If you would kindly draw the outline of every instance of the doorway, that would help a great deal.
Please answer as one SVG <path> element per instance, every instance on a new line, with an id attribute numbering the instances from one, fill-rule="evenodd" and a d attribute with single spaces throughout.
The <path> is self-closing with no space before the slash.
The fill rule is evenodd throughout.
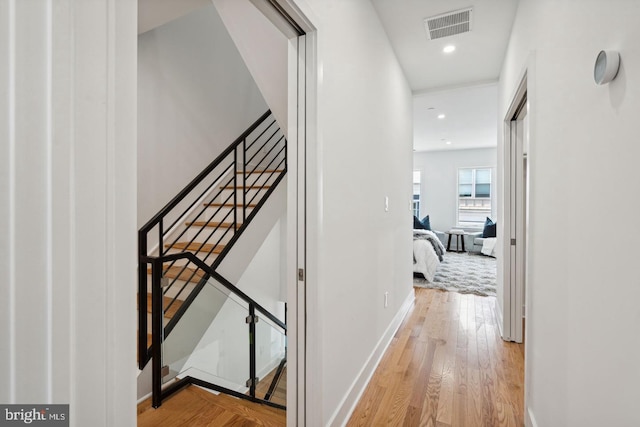
<path id="1" fill-rule="evenodd" d="M 277 56 L 264 57 L 258 42 L 265 41 L 254 38 L 234 40 L 237 45 L 243 45 L 247 50 L 237 49 L 254 80 L 267 72 L 253 74 L 251 67 L 270 67 L 278 66 L 277 85 L 263 85 L 260 92 L 287 135 L 287 158 L 286 201 L 287 209 L 285 217 L 286 231 L 278 247 L 283 263 L 279 272 L 286 292 L 286 299 L 280 294 L 278 299 L 288 301 L 288 309 L 287 398 L 287 416 L 291 424 L 305 424 L 306 392 L 306 366 L 307 352 L 305 343 L 306 331 L 306 237 L 306 159 L 308 135 L 313 136 L 313 104 L 315 100 L 313 92 L 315 77 L 315 44 L 314 29 L 287 0 L 264 0 L 224 1 L 204 4 L 209 7 L 216 7 L 221 22 L 231 34 L 230 23 L 240 25 L 240 35 L 252 36 L 245 28 L 256 28 L 246 24 L 251 18 L 259 19 L 263 29 L 272 30 L 269 34 L 281 32 L 285 37 L 277 37 Z M 225 21 L 219 9 L 225 7 L 229 21 Z M 250 373 L 252 383 L 258 376 Z M 215 79 L 218 75 L 210 72 L 210 78 Z M 186 50 L 187 55 L 199 50 Z"/>
<path id="2" fill-rule="evenodd" d="M 529 181 L 530 161 L 528 154 L 529 150 L 529 110 L 527 98 L 527 79 L 525 74 L 522 80 L 505 118 L 504 183 L 505 210 L 504 229 L 502 240 L 504 251 L 503 274 L 504 279 L 503 300 L 503 339 L 520 343 L 524 341 L 524 326 L 526 311 L 527 248 L 528 244 Z"/>

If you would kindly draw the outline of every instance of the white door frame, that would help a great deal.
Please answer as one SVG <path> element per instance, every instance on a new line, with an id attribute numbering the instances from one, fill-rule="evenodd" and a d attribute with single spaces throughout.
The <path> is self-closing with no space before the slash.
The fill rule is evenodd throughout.
<path id="1" fill-rule="evenodd" d="M 504 118 L 504 155 L 503 160 L 504 170 L 503 179 L 504 221 L 502 238 L 503 252 L 503 319 L 502 338 L 507 341 L 523 342 L 524 335 L 523 331 L 524 271 L 526 247 L 527 243 L 525 237 L 526 233 L 524 211 L 526 207 L 523 189 L 525 182 L 522 167 L 517 167 L 523 160 L 523 145 L 524 137 L 522 120 L 527 110 L 527 73 L 525 72 Z"/>
<path id="2" fill-rule="evenodd" d="M 302 2 L 298 0 L 265 0 L 260 8 L 289 39 L 288 90 L 288 147 L 287 246 L 287 290 L 288 310 L 288 345 L 290 350 L 287 356 L 288 373 L 287 380 L 287 425 L 309 425 L 314 416 L 313 411 L 307 411 L 308 394 L 313 393 L 312 381 L 308 381 L 308 358 L 314 354 L 307 345 L 307 334 L 308 300 L 316 300 L 309 295 L 307 278 L 308 258 L 313 261 L 314 254 L 310 244 L 314 237 L 307 234 L 307 200 L 316 196 L 308 184 L 312 179 L 315 169 L 308 168 L 310 148 L 315 147 L 317 131 L 316 118 L 317 93 L 317 30 L 309 19 L 309 9 L 304 5 L 304 13 L 300 8 Z M 288 29 L 286 23 L 281 19 L 284 14 L 288 17 L 287 21 L 296 24 L 305 34 L 300 36 Z M 279 16 L 272 15 L 274 10 L 264 6 L 267 2 L 275 8 Z M 259 2 L 255 0 L 251 0 L 257 7 Z"/>

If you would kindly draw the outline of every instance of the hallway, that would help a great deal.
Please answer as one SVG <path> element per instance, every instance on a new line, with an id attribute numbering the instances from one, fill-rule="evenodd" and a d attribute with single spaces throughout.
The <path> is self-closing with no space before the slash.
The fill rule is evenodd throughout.
<path id="1" fill-rule="evenodd" d="M 523 426 L 524 345 L 504 342 L 500 337 L 494 314 L 495 298 L 420 288 L 415 288 L 416 300 L 392 341 L 349 421 L 348 426 L 395 425 L 415 426 L 424 425 L 441 427 L 486 426 Z"/>

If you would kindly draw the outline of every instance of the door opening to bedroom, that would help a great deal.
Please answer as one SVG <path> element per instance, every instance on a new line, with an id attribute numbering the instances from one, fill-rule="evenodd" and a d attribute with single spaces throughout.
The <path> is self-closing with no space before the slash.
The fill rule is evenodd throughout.
<path id="1" fill-rule="evenodd" d="M 498 111 L 498 87 L 494 82 L 461 88 L 422 93 L 414 96 L 414 137 L 412 206 L 414 226 L 414 286 L 434 288 L 455 292 L 497 298 L 497 243 L 496 231 L 499 218 L 498 202 L 499 198 L 497 133 Z M 424 244 L 429 239 L 433 245 Z"/>

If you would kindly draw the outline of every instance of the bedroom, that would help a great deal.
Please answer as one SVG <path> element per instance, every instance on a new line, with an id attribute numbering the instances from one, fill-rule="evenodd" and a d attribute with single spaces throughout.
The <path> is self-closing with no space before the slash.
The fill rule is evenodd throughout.
<path id="1" fill-rule="evenodd" d="M 497 161 L 497 85 L 493 83 L 484 83 L 452 89 L 426 92 L 414 95 L 413 211 L 416 218 L 423 220 L 429 217 L 427 227 L 431 229 L 445 248 L 446 254 L 440 257 L 438 245 L 424 245 L 425 231 L 414 229 L 414 285 L 486 296 L 495 294 L 496 260 L 490 257 L 495 241 L 491 228 L 484 229 L 487 221 L 495 222 L 497 211 L 496 167 Z M 413 228 L 422 228 L 418 221 Z"/>

